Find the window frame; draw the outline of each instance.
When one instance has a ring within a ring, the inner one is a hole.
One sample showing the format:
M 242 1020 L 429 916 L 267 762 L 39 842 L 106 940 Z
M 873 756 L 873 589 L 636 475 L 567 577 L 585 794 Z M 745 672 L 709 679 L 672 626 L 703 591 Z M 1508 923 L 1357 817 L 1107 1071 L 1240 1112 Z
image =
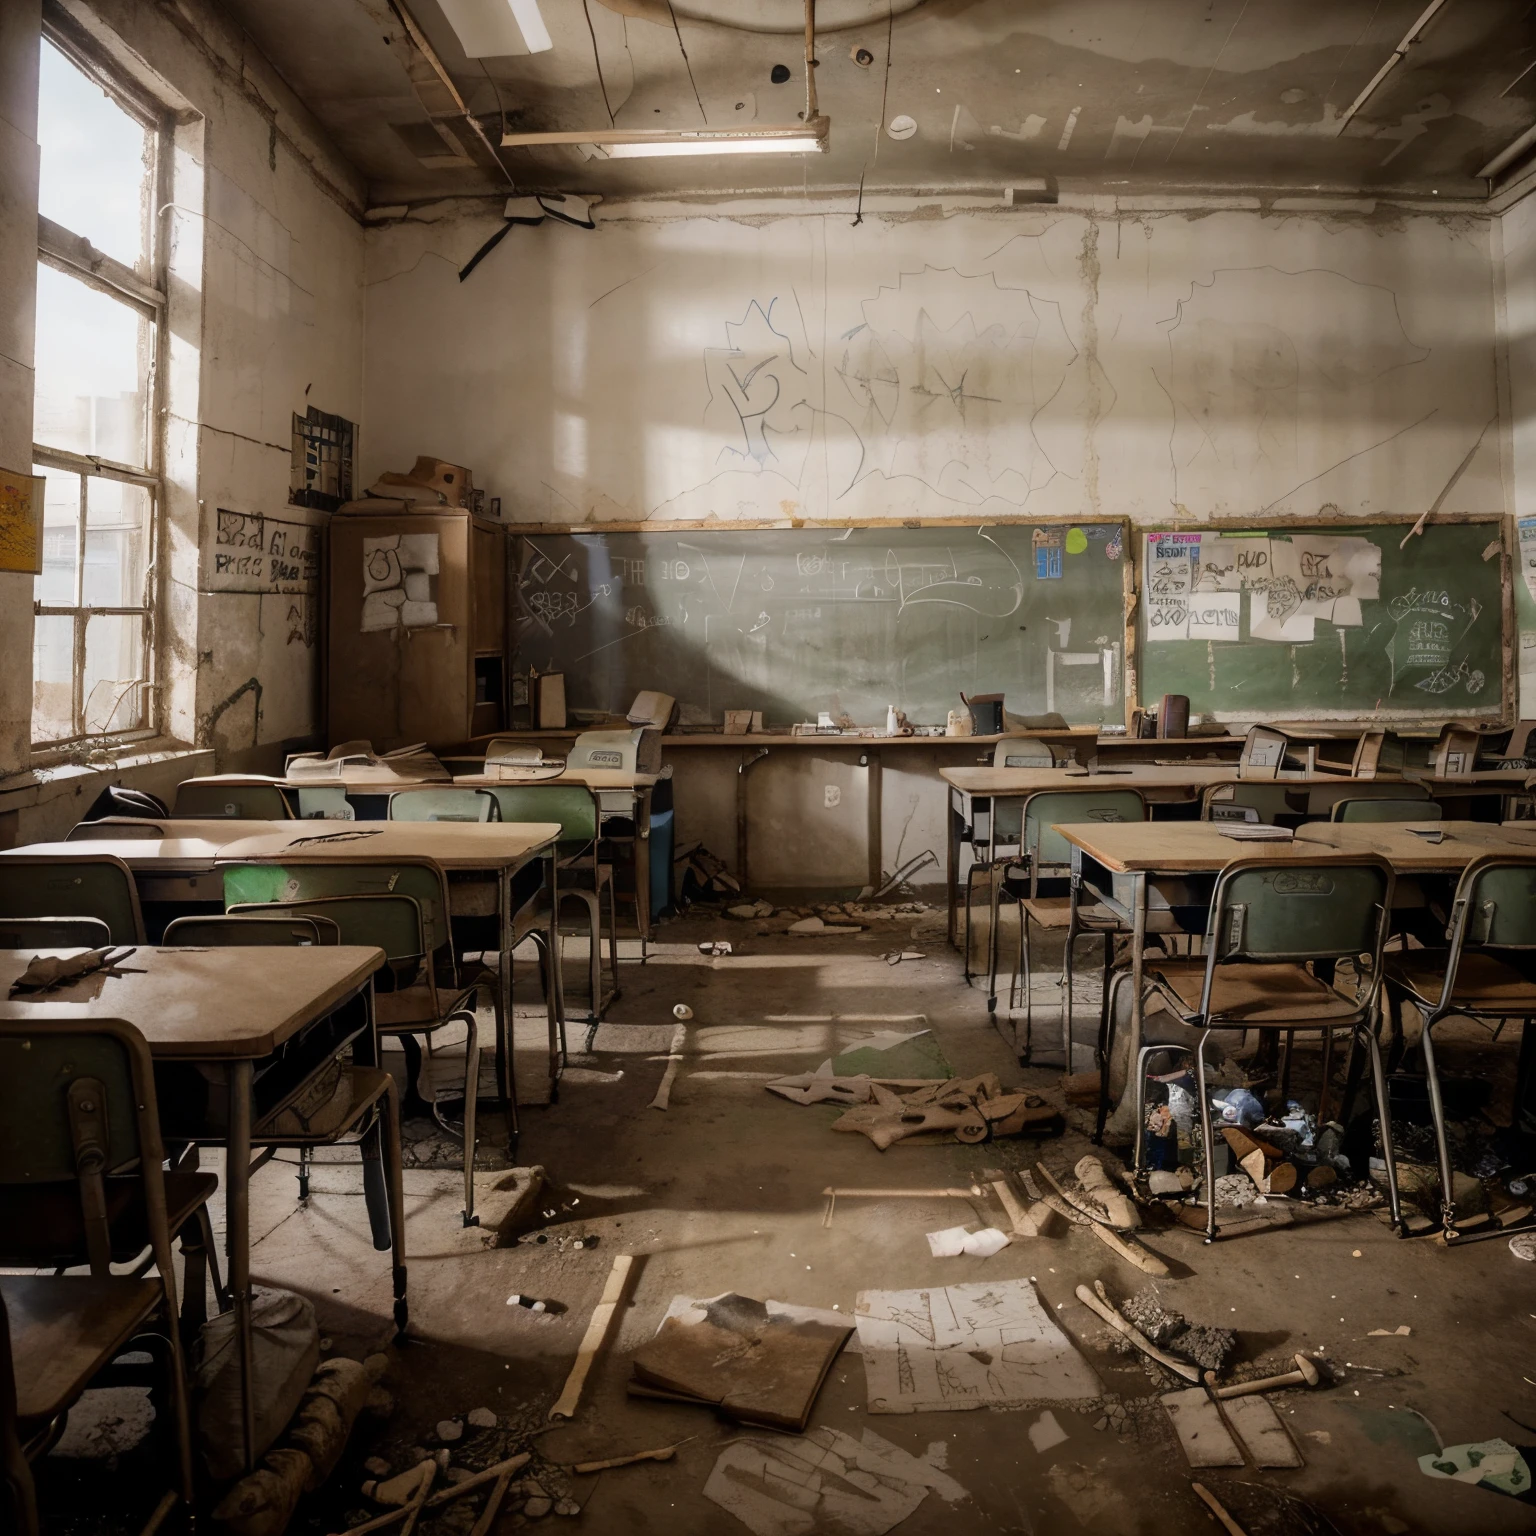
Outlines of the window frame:
M 87 238 L 39 214 L 38 262 L 121 303 L 154 326 L 144 381 L 145 464 L 132 465 L 32 442 L 33 465 L 79 475 L 80 497 L 76 529 L 74 601 L 66 605 L 33 597 L 33 617 L 67 617 L 73 620 L 70 735 L 31 741 L 33 759 L 56 759 L 83 748 L 110 748 L 157 737 L 162 731 L 161 583 L 160 558 L 164 540 L 164 444 L 168 287 L 161 215 L 169 204 L 176 116 L 167 106 L 151 99 L 61 17 L 46 16 L 39 45 L 52 45 L 146 130 L 151 148 L 144 227 L 144 257 L 137 270 L 98 250 Z M 100 606 L 83 602 L 91 477 L 128 483 L 147 492 L 143 590 L 139 604 Z M 136 616 L 141 620 L 142 700 L 139 723 L 123 731 L 91 732 L 86 729 L 84 693 L 86 638 L 91 617 Z

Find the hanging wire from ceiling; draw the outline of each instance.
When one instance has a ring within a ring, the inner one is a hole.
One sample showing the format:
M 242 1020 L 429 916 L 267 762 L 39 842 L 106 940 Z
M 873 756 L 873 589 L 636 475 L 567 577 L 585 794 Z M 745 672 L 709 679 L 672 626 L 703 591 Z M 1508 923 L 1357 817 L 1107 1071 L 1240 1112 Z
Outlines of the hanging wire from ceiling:
M 590 12 L 590 0 L 583 0 L 583 10 L 591 41 L 596 71 L 610 125 L 615 125 L 615 115 L 610 101 L 602 66 L 597 40 Z
M 667 7 L 679 48 L 702 119 L 706 125 L 708 121 L 693 73 L 690 60 L 684 45 L 676 15 L 671 0 L 667 0 Z

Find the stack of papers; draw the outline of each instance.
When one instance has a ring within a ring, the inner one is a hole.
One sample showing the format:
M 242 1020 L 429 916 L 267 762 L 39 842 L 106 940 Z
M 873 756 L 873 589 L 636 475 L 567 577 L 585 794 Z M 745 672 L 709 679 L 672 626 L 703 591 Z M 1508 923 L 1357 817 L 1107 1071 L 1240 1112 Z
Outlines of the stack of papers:
M 1235 823 L 1222 825 L 1219 829 L 1222 836 L 1237 840 L 1266 841 L 1292 841 L 1294 836 L 1292 829 L 1278 826 L 1258 823 Z

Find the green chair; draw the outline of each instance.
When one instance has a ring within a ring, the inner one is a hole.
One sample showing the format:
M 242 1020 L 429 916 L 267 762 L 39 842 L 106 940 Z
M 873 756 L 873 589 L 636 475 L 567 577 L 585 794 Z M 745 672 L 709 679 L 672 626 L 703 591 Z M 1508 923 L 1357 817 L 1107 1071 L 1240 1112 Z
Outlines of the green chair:
M 298 800 L 298 819 L 352 821 L 356 819 L 355 810 L 348 798 L 345 788 L 335 785 L 297 787 L 293 792 Z
M 127 865 L 113 855 L 82 850 L 79 854 L 66 857 L 22 852 L 0 856 L 0 919 L 40 917 L 58 918 L 93 917 L 105 923 L 113 945 L 146 943 L 144 925 L 134 878 Z
M 458 822 L 482 823 L 500 819 L 496 799 L 489 790 L 464 787 L 440 788 L 435 787 L 393 792 L 389 797 L 387 819 L 398 821 Z
M 281 787 L 269 780 L 231 776 L 187 779 L 178 785 L 172 810 L 172 819 L 288 820 L 293 816 L 292 808 Z
M 600 859 L 601 822 L 597 796 L 585 785 L 543 785 L 499 785 L 485 791 L 495 798 L 502 822 L 557 823 L 562 828 L 556 847 L 558 900 L 574 897 L 586 907 L 589 921 L 589 1037 L 609 1004 L 620 995 L 614 868 Z M 608 899 L 608 943 L 611 990 L 604 995 L 602 976 L 602 895 L 606 891 Z
M 338 924 L 324 917 L 313 915 L 265 915 L 259 909 L 251 914 L 215 916 L 194 915 L 177 918 L 167 925 L 161 940 L 162 947 L 293 946 L 334 945 L 341 943 Z
M 102 919 L 90 917 L 75 917 L 65 918 L 37 917 L 0 919 L 0 949 L 30 950 L 45 949 L 105 948 L 111 945 L 111 931 Z
M 45 1023 L 0 1019 L 0 1265 L 7 1269 L 89 1266 L 89 1275 L 4 1275 L 0 1283 L 15 1393 L 13 1421 L 5 1481 L 18 1483 L 15 1451 L 30 1462 L 51 1448 L 73 1403 L 123 1354 L 148 1347 L 160 1363 L 157 1422 L 170 1439 L 170 1484 L 190 1517 L 196 1511 L 186 1370 L 182 1350 L 171 1234 L 205 1205 L 217 1182 L 211 1175 L 164 1171 L 152 1058 L 141 1033 L 120 1019 L 57 1019 Z M 113 1274 L 113 1265 L 135 1264 L 132 1273 Z
M 333 862 L 295 862 L 290 859 L 281 864 L 229 863 L 222 866 L 227 916 L 308 918 L 321 928 L 334 925 L 340 943 L 382 949 L 387 963 L 382 984 L 376 979 L 373 1002 L 377 1034 L 400 1039 L 407 1060 L 407 1106 L 425 1104 L 442 1129 L 455 1133 L 425 1080 L 420 1035 L 431 1050 L 431 1035 L 457 1021 L 466 1027 L 462 1137 L 465 1226 L 476 1224 L 473 1182 L 480 1059 L 476 1010 L 480 983 L 461 989 L 454 982 L 446 1004 L 437 984 L 439 952 L 452 964 L 452 945 L 448 942 L 447 903 L 441 870 L 429 861 Z
M 1443 808 L 1430 798 L 1371 798 L 1343 798 L 1333 803 L 1329 819 L 1334 822 L 1357 823 L 1389 823 L 1432 822 L 1442 820 Z
M 1111 968 L 1114 935 L 1123 929 L 1109 909 L 1097 904 L 1084 905 L 1070 895 L 1040 895 L 1040 880 L 1071 878 L 1071 846 L 1055 827 L 1075 823 L 1143 823 L 1147 818 L 1145 798 L 1135 789 L 1093 790 L 1037 791 L 1020 806 L 1021 849 L 1019 862 L 1027 873 L 1027 888 L 1016 896 L 1019 916 L 1019 946 L 1009 988 L 1009 1021 L 1014 1051 L 1021 1063 L 1028 1060 L 1032 1038 L 1032 1000 L 1030 954 L 1030 926 L 1066 932 L 1062 975 L 1064 1072 L 1071 1074 L 1073 957 L 1077 938 L 1084 932 L 1104 939 L 1104 987 Z M 1001 893 L 999 889 L 992 908 L 992 938 L 989 960 L 989 1011 L 996 1012 L 997 940 Z M 1022 980 L 1025 1035 L 1022 1049 L 1011 1017 L 1016 1001 L 1016 985 Z
M 1536 1016 L 1536 857 L 1494 853 L 1468 863 L 1457 885 L 1445 949 L 1406 949 L 1385 956 L 1385 983 L 1389 1005 L 1397 1013 L 1405 1000 L 1414 1004 L 1423 1017 L 1420 1045 L 1436 1137 L 1443 1227 L 1448 1240 L 1455 1236 L 1455 1200 L 1445 1114 L 1432 1037 L 1435 1027 L 1451 1016 L 1494 1027 L 1494 1039 L 1509 1019 L 1523 1020 L 1520 1080 L 1516 1092 L 1516 1126 L 1529 1135 L 1536 1135 L 1536 1113 L 1533 1103 L 1531 1028 Z
M 1146 1062 L 1155 1051 L 1182 1051 L 1194 1057 L 1205 1172 L 1206 1242 L 1216 1237 L 1213 1121 L 1206 1078 L 1205 1044 L 1215 1030 L 1256 1031 L 1293 1039 L 1300 1032 L 1323 1036 L 1323 1101 L 1327 1098 L 1333 1032 L 1343 1029 L 1368 1052 L 1385 1150 L 1391 1223 L 1401 1225 L 1388 1099 L 1377 1034 L 1383 951 L 1389 926 L 1395 876 L 1389 861 L 1373 856 L 1338 856 L 1316 861 L 1247 859 L 1230 862 L 1217 878 L 1202 957 L 1161 957 L 1145 966 L 1149 984 L 1178 1021 L 1200 1033 L 1194 1047 L 1172 1044 L 1143 1045 L 1137 1055 L 1134 1077 L 1135 1173 L 1140 1176 L 1144 1143 Z M 1358 995 L 1348 997 L 1310 966 L 1332 975 L 1332 966 L 1345 958 L 1355 963 Z

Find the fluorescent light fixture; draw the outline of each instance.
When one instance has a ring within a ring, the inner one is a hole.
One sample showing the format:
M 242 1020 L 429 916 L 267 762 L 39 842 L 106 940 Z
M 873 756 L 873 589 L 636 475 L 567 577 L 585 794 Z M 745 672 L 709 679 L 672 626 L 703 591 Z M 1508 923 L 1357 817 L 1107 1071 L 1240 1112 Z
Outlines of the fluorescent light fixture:
M 669 130 L 592 129 L 542 133 L 504 133 L 501 147 L 514 148 L 590 144 L 610 158 L 785 153 L 825 153 L 829 146 L 830 119 L 819 115 L 802 124 L 770 127 Z
M 538 0 L 439 0 L 439 4 L 467 57 L 474 59 L 537 53 L 552 50 L 553 44 L 539 9 Z

